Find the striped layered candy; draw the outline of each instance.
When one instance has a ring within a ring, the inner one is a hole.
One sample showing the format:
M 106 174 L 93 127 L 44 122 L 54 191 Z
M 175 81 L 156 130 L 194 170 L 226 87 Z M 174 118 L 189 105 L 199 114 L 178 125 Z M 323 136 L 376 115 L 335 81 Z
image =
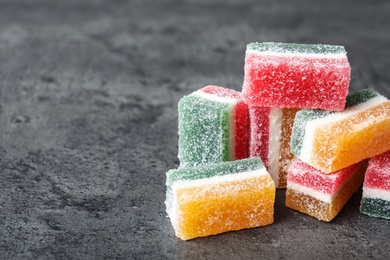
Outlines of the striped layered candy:
M 364 173 L 367 166 L 367 162 L 363 161 L 338 171 L 331 174 L 325 174 L 298 159 L 291 164 L 289 169 L 287 178 L 286 201 L 286 206 L 290 208 L 301 212 L 323 221 L 328 222 L 335 218 L 354 193 L 358 191 L 364 180 Z
M 346 109 L 341 112 L 331 112 L 320 110 L 302 110 L 297 113 L 294 123 L 291 140 L 291 151 L 297 157 L 315 168 L 327 173 L 332 173 L 362 160 L 368 158 L 378 155 L 390 150 L 390 101 L 372 89 L 368 88 L 360 91 L 347 97 Z
M 264 107 L 297 108 L 315 108 L 327 110 L 340 111 L 344 109 L 345 101 L 348 91 L 351 71 L 344 46 L 317 44 L 304 44 L 284 43 L 265 42 L 261 43 L 251 43 L 247 45 L 244 70 L 243 94 L 246 100 L 249 105 Z
M 361 203 L 360 208 L 360 212 L 373 217 L 381 218 L 390 219 L 390 151 L 375 157 L 371 159 L 366 173 L 364 182 L 363 187 L 363 191 Z
M 167 189 L 166 198 L 166 208 L 177 237 L 185 240 L 217 234 L 225 232 L 268 225 L 273 223 L 274 204 L 275 198 L 275 185 L 259 158 L 249 158 L 241 160 L 204 165 L 190 168 L 185 168 L 168 171 L 166 182 Z
M 249 109 L 251 127 L 250 128 L 250 156 L 257 156 L 261 158 L 275 183 L 277 188 L 286 188 L 286 182 L 287 172 L 294 156 L 290 150 L 290 138 L 295 115 L 299 109 L 291 108 L 269 108 L 250 106 Z
M 248 106 L 244 103 L 241 92 L 216 86 L 207 86 L 184 97 L 179 101 L 178 108 L 179 144 L 178 146 L 180 165 L 182 167 L 192 166 L 246 158 L 249 156 L 249 121 Z

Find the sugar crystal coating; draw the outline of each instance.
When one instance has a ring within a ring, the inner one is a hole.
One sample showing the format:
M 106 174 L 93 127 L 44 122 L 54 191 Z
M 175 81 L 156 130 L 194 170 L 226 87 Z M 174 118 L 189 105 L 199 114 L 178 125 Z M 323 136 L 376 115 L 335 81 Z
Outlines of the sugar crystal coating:
M 295 119 L 293 126 L 291 140 L 291 150 L 297 157 L 301 154 L 303 143 L 306 133 L 307 123 L 318 119 L 324 118 L 332 113 L 327 111 L 321 110 L 301 110 L 300 112 L 296 114 Z
M 366 89 L 353 94 L 349 95 L 347 99 L 348 108 L 341 112 L 332 112 L 320 110 L 302 110 L 297 113 L 293 128 L 291 140 L 291 150 L 295 156 L 312 166 L 326 173 L 330 173 L 346 167 L 360 161 L 380 154 L 390 149 L 390 101 L 372 89 Z
M 290 140 L 291 132 L 295 115 L 299 109 L 289 108 L 269 108 L 250 106 L 249 109 L 251 128 L 250 149 L 250 156 L 259 156 L 265 164 L 267 169 L 275 183 L 277 188 L 286 188 L 286 181 L 287 171 L 291 162 L 294 157 L 290 150 Z
M 256 42 L 247 44 L 247 50 L 257 51 L 262 52 L 270 52 L 292 54 L 322 54 L 326 55 L 331 54 L 341 54 L 346 55 L 346 52 L 344 46 L 335 45 L 317 44 L 302 44 L 292 43 L 270 42 Z
M 273 223 L 273 209 L 275 197 L 275 185 L 259 158 L 250 158 L 241 160 L 211 164 L 182 169 L 170 170 L 167 174 L 167 192 L 166 203 L 167 211 L 177 236 L 184 240 L 221 233 L 229 231 L 268 225 Z
M 338 171 L 331 174 L 325 174 L 298 159 L 292 163 L 288 172 L 287 180 L 286 201 L 286 206 L 293 209 L 309 215 L 323 221 L 330 221 L 337 216 L 344 206 L 354 193 L 356 193 L 363 182 L 364 177 L 364 173 L 367 167 L 367 162 L 363 161 Z
M 178 106 L 179 136 L 179 157 L 181 167 L 186 167 L 231 160 L 247 158 L 249 154 L 249 117 L 247 105 L 243 101 L 241 93 L 233 90 L 215 86 L 206 86 L 206 87 L 180 99 Z
M 350 67 L 344 47 L 340 46 L 326 45 L 315 45 L 284 43 L 252 43 L 247 46 L 245 60 L 243 90 L 243 94 L 247 103 L 254 106 L 267 107 L 292 108 L 316 108 L 320 109 L 340 111 L 344 109 L 345 99 L 348 93 L 348 89 L 350 78 Z
M 345 108 L 349 108 L 357 105 L 362 104 L 371 100 L 381 95 L 378 92 L 371 88 L 365 88 L 355 93 L 348 96 L 347 96 L 346 100 L 346 104 Z
M 365 177 L 363 188 L 362 201 L 361 199 L 360 212 L 361 212 L 372 217 L 390 219 L 390 151 L 385 153 L 372 158 L 371 158 Z
M 362 183 L 367 163 L 362 160 L 390 150 L 390 134 L 389 101 L 375 91 L 368 88 L 347 97 L 350 78 L 350 68 L 344 46 L 319 44 L 301 44 L 267 42 L 247 44 L 243 93 L 214 86 L 208 86 L 182 98 L 179 103 L 179 150 L 180 168 L 167 172 L 167 211 L 177 236 L 185 240 L 235 230 L 271 224 L 273 220 L 273 205 L 275 197 L 275 187 L 283 187 L 287 180 L 286 206 L 325 221 L 330 221 L 336 216 Z M 367 174 L 360 209 L 362 213 L 376 217 L 390 218 L 390 174 L 384 173 L 383 168 L 389 173 L 389 166 L 383 166 L 383 160 L 375 157 L 370 164 L 372 175 Z M 257 158 L 228 162 L 250 156 L 260 156 L 265 165 Z M 283 175 L 282 170 L 289 168 L 288 176 Z M 294 153 L 299 159 L 291 164 Z M 291 134 L 291 124 L 295 115 L 295 123 Z M 301 111 L 295 114 L 300 108 L 310 108 Z M 248 114 L 248 104 L 252 110 Z M 289 145 L 287 141 L 291 135 L 291 141 Z

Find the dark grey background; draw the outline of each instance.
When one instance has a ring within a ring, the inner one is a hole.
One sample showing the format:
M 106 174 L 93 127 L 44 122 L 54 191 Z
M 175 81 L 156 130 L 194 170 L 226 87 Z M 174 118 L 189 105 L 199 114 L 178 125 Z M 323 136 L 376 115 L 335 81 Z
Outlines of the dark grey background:
M 278 191 L 275 209 L 275 224 L 266 227 L 235 232 L 183 242 L 176 238 L 165 212 L 165 172 L 177 166 L 177 103 L 180 98 L 210 83 L 241 90 L 246 43 L 257 41 L 270 41 L 337 44 L 345 46 L 352 69 L 351 92 L 370 86 L 390 98 L 390 2 L 377 0 L 314 1 L 261 1 L 205 0 L 199 1 L 161 0 L 157 1 L 85 0 L 52 1 L 48 0 L 20 1 L 0 1 L 0 252 L 2 259 L 262 259 L 384 259 L 390 255 L 390 221 L 370 218 L 358 212 L 361 193 L 355 195 L 333 222 L 325 223 L 286 208 L 284 204 L 284 191 Z

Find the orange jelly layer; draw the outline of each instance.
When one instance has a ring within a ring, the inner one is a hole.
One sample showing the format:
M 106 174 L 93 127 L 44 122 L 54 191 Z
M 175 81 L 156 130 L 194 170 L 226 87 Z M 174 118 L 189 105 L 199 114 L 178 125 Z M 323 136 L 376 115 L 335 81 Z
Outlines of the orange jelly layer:
M 360 171 L 353 175 L 338 192 L 338 193 L 333 199 L 331 203 L 325 202 L 311 196 L 295 190 L 287 188 L 286 193 L 286 206 L 290 208 L 301 212 L 316 218 L 323 221 L 329 222 L 337 216 L 344 206 L 352 196 L 352 195 L 358 191 L 363 182 L 364 178 L 364 171 Z
M 325 173 L 329 173 L 337 171 L 362 160 L 385 152 L 390 149 L 390 102 L 386 102 L 377 106 L 347 118 L 338 122 L 316 130 L 313 146 L 313 160 L 312 165 L 321 170 Z
M 283 116 L 282 117 L 282 124 L 281 129 L 282 135 L 280 141 L 279 169 L 279 181 L 278 188 L 286 188 L 287 182 L 287 175 L 288 169 L 294 158 L 294 156 L 291 152 L 290 147 L 290 140 L 292 132 L 292 127 L 294 122 L 295 114 L 301 109 L 291 108 L 282 109 Z
M 269 174 L 238 180 L 233 180 L 217 183 L 210 183 L 188 187 L 179 188 L 176 190 L 177 204 L 177 225 L 175 231 L 177 236 L 184 240 L 211 235 L 236 230 L 268 225 L 273 223 L 274 206 L 275 196 L 275 186 Z

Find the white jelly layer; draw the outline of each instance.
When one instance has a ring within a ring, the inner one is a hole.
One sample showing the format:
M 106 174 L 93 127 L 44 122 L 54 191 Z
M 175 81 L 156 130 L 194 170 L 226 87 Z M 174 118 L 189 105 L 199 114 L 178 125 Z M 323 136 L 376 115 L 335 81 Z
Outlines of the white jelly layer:
M 268 173 L 264 167 L 262 168 L 257 170 L 226 175 L 220 176 L 216 176 L 208 178 L 199 179 L 195 180 L 182 180 L 174 182 L 172 186 L 172 190 L 175 191 L 176 189 L 200 187 L 202 186 L 213 185 L 217 185 L 220 183 L 239 180 L 244 180 L 250 178 L 266 175 L 268 174 Z
M 287 189 L 290 189 L 310 196 L 326 203 L 330 203 L 332 202 L 334 197 L 337 195 L 338 191 L 332 195 L 323 193 L 307 187 L 296 183 L 290 182 L 288 182 L 287 185 Z
M 390 201 L 390 190 L 384 190 L 380 189 L 363 187 L 363 192 L 362 197 L 367 198 L 380 199 L 388 201 Z
M 313 143 L 315 136 L 316 130 L 322 127 L 333 124 L 350 117 L 388 101 L 384 96 L 378 96 L 370 100 L 361 104 L 348 108 L 342 112 L 332 113 L 325 117 L 313 120 L 307 122 L 305 130 L 305 134 L 299 158 L 306 163 L 310 163 L 312 159 L 312 153 Z M 360 128 L 359 125 L 366 125 L 371 123 L 376 120 L 376 118 L 372 118 L 373 121 L 366 120 L 360 124 L 356 125 L 353 130 L 356 130 Z M 331 165 L 332 161 L 327 162 Z M 331 157 L 330 160 L 333 160 Z
M 268 154 L 268 171 L 275 183 L 275 186 L 278 187 L 279 183 L 279 164 L 280 146 L 280 142 L 282 131 L 281 126 L 282 128 L 282 118 L 283 114 L 281 108 L 271 108 L 269 118 L 269 131 Z

